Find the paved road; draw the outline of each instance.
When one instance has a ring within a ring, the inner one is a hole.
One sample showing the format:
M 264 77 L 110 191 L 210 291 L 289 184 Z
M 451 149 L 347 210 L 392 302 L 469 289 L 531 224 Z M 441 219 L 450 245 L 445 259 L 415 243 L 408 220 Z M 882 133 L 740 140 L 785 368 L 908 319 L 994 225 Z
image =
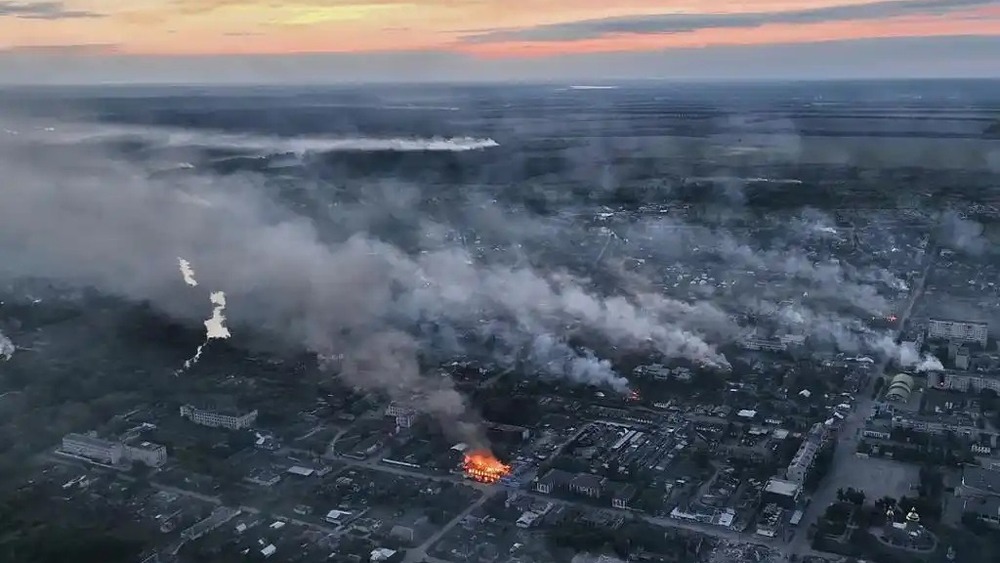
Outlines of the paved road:
M 887 356 L 881 360 L 872 371 L 871 381 L 866 389 L 859 392 L 853 409 L 844 420 L 838 438 L 830 471 L 814 494 L 805 512 L 787 553 L 798 555 L 807 554 L 812 551 L 809 546 L 808 531 L 811 525 L 815 523 L 830 504 L 836 500 L 836 491 L 852 481 L 851 469 L 852 459 L 855 455 L 865 419 L 870 415 L 874 401 L 871 397 L 875 381 L 883 375 L 890 360 Z M 898 327 L 893 336 L 898 339 L 913 308 L 923 292 L 926 281 L 932 267 L 936 249 L 932 245 L 926 255 L 927 262 L 906 306 L 898 316 Z
M 492 490 L 485 492 L 481 495 L 480 499 L 473 503 L 434 534 L 417 547 L 408 551 L 403 563 L 412 563 L 429 559 L 437 561 L 442 561 L 436 558 L 429 557 L 426 552 L 456 525 L 475 510 L 480 507 L 499 492 L 499 488 L 493 488 Z

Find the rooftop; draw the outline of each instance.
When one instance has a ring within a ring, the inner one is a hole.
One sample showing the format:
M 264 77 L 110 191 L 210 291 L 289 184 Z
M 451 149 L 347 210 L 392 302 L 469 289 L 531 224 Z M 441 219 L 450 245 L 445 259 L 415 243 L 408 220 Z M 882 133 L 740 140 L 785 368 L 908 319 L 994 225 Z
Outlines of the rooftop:
M 602 487 L 605 481 L 605 479 L 593 474 L 585 473 L 579 473 L 570 481 L 570 486 L 582 489 L 598 489 Z
M 794 482 L 781 479 L 773 478 L 768 481 L 764 491 L 766 492 L 783 496 L 793 496 L 799 491 L 799 485 Z
M 68 440 L 92 447 L 101 448 L 106 448 L 115 445 L 115 442 L 110 441 L 87 435 L 74 433 L 65 435 L 64 440 Z

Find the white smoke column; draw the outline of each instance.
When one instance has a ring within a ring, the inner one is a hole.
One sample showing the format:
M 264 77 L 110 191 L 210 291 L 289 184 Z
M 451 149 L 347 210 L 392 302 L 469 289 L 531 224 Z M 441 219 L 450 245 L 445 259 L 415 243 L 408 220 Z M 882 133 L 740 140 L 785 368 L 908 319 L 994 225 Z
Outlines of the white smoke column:
M 938 371 L 944 370 L 944 366 L 937 357 L 930 354 L 925 354 L 921 360 L 913 370 L 917 372 Z
M 178 257 L 179 268 L 185 283 L 195 288 L 198 284 L 196 280 L 194 272 L 189 262 L 182 258 Z
M 12 341 L 2 333 L 0 333 L 0 355 L 5 361 L 10 360 L 13 354 L 16 350 L 16 348 Z
M 197 349 L 195 355 L 184 363 L 184 370 L 188 369 L 198 362 L 204 349 L 212 339 L 226 339 L 230 338 L 231 334 L 225 324 L 226 319 L 224 314 L 226 305 L 226 300 L 224 292 L 218 291 L 210 294 L 210 299 L 213 304 L 213 312 L 211 317 L 204 322 L 206 329 L 206 339 Z
M 177 374 L 189 369 L 198 362 L 205 347 L 212 339 L 229 339 L 231 334 L 225 323 L 225 316 L 226 298 L 224 292 L 218 291 L 210 294 L 210 300 L 213 305 L 212 316 L 203 322 L 206 329 L 206 339 L 197 349 L 195 355 L 185 362 L 182 370 L 178 370 Z M 193 287 L 198 285 L 193 268 L 188 260 L 178 257 L 179 270 L 186 284 Z
M 909 341 L 898 345 L 890 336 L 886 335 L 873 342 L 874 347 L 890 357 L 902 367 L 916 372 L 941 371 L 944 367 L 940 360 L 932 354 L 925 354 L 921 356 L 915 345 Z
M 550 335 L 544 334 L 536 337 L 532 343 L 529 353 L 529 359 L 532 363 L 545 371 L 547 375 L 560 378 L 568 378 L 575 382 L 594 385 L 607 385 L 619 392 L 628 392 L 629 382 L 614 371 L 609 361 L 598 358 L 592 351 L 577 352 L 564 342 Z

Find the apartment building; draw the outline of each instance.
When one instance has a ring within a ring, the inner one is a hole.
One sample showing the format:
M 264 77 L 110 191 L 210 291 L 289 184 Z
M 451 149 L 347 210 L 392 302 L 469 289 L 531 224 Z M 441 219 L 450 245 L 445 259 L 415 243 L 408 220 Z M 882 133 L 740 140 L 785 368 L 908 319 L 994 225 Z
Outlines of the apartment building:
M 939 389 L 945 389 L 964 392 L 978 392 L 984 389 L 992 389 L 1000 394 L 1000 377 L 994 374 L 970 372 L 951 372 L 949 371 L 928 377 L 929 383 L 928 387 L 933 386 Z
M 985 347 L 988 340 L 988 323 L 973 321 L 962 321 L 939 319 L 930 319 L 928 324 L 927 333 L 929 339 L 939 339 L 962 342 L 975 342 Z
M 210 427 L 220 427 L 232 430 L 250 429 L 256 421 L 258 414 L 257 410 L 243 413 L 235 410 L 212 410 L 199 408 L 191 405 L 182 405 L 179 414 L 197 424 Z
M 786 470 L 786 479 L 800 485 L 804 482 L 809 470 L 812 466 L 826 436 L 826 427 L 821 423 L 816 423 L 810 430 L 806 438 L 794 456 Z

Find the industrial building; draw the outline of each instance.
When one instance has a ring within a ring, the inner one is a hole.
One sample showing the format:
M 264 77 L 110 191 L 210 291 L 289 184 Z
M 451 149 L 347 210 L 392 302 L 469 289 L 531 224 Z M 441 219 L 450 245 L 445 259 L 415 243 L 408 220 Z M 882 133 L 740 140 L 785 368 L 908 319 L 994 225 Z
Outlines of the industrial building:
M 975 342 L 985 347 L 988 340 L 988 323 L 973 321 L 962 321 L 939 319 L 930 319 L 928 324 L 927 333 L 928 339 L 937 339 L 964 342 Z
M 915 386 L 913 378 L 906 374 L 897 374 L 891 381 L 887 389 L 885 397 L 887 401 L 900 402 L 907 402 L 909 399 Z
M 159 467 L 165 464 L 167 460 L 167 452 L 164 446 L 149 442 L 126 443 L 98 438 L 94 436 L 73 433 L 66 435 L 62 441 L 61 451 L 65 453 L 86 458 L 96 462 L 115 465 L 125 462 L 141 462 L 150 467 Z
M 61 450 L 66 453 L 113 465 L 119 464 L 124 456 L 124 447 L 121 443 L 105 440 L 91 436 L 79 434 L 68 434 L 63 438 Z
M 184 405 L 180 407 L 180 415 L 188 419 L 197 424 L 210 427 L 220 427 L 232 430 L 238 430 L 250 428 L 256 421 L 258 414 L 257 410 L 243 413 L 233 410 L 221 410 L 219 411 L 199 408 L 191 405 Z

